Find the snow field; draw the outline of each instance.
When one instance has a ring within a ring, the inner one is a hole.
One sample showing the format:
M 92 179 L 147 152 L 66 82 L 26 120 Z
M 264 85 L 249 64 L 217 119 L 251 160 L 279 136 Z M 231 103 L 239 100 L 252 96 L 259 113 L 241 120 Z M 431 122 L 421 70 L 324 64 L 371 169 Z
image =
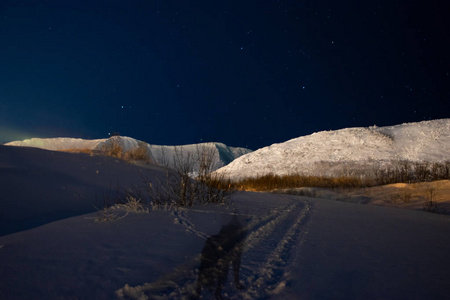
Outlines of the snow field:
M 240 280 L 244 283 L 245 291 L 236 290 L 229 273 L 229 280 L 223 291 L 224 296 L 229 299 L 257 299 L 266 298 L 275 293 L 279 293 L 286 284 L 288 277 L 287 266 L 292 260 L 292 251 L 301 236 L 301 232 L 309 217 L 311 203 L 302 201 L 294 197 L 290 198 L 279 196 L 283 199 L 283 207 L 275 207 L 262 216 L 230 212 L 228 216 L 236 215 L 246 223 L 247 237 L 244 243 L 244 252 L 241 262 Z M 172 272 L 163 276 L 163 278 L 151 283 L 146 283 L 133 287 L 126 285 L 115 292 L 119 299 L 189 299 L 195 292 L 200 255 L 196 255 L 193 259 L 178 267 Z M 204 240 L 209 236 L 205 232 L 199 230 L 189 216 L 190 209 L 178 209 L 173 212 L 175 224 L 185 227 L 186 231 Z M 201 210 L 196 210 L 197 216 L 204 218 L 203 214 L 217 214 L 217 211 Z M 212 292 L 203 289 L 200 299 L 208 299 L 213 296 Z M 245 203 L 239 202 L 240 206 L 245 210 Z M 223 222 L 223 212 L 221 218 Z
M 230 277 L 223 291 L 224 296 L 230 299 L 397 299 L 446 299 L 450 290 L 447 282 L 450 275 L 450 244 L 448 240 L 450 233 L 450 219 L 446 216 L 413 211 L 340 202 L 331 200 L 258 193 L 238 193 L 233 195 L 231 205 L 207 205 L 175 210 L 152 210 L 147 213 L 129 213 L 127 217 L 113 222 L 99 223 L 92 219 L 96 213 L 69 218 L 24 231 L 0 237 L 0 295 L 5 299 L 187 299 L 195 289 L 202 248 L 206 238 L 215 234 L 236 215 L 247 226 L 248 234 L 242 259 L 240 279 L 246 289 L 237 291 Z M 203 289 L 201 299 L 210 299 L 214 293 Z

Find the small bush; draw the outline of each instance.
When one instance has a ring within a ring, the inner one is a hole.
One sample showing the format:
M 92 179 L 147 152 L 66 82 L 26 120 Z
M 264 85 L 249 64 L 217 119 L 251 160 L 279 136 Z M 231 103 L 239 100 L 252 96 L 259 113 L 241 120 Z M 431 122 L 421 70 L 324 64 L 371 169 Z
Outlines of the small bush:
M 420 187 L 419 186 L 419 191 L 422 195 L 425 200 L 423 208 L 423 210 L 429 212 L 433 212 L 433 213 L 437 211 L 437 198 L 439 190 L 439 186 L 434 186 L 431 184 L 426 184 Z
M 131 150 L 125 153 L 124 158 L 127 161 L 138 161 L 151 162 L 152 160 L 150 157 L 148 149 L 146 143 L 139 141 L 138 143 L 138 147 Z
M 141 198 L 139 193 L 135 190 L 134 192 L 131 191 L 123 192 L 120 188 L 118 184 L 115 191 L 113 194 L 110 186 L 109 191 L 104 193 L 103 198 L 100 204 L 102 208 L 98 208 L 97 217 L 94 218 L 96 222 L 100 223 L 109 222 L 113 222 L 124 218 L 130 213 L 148 213 L 149 211 L 148 206 L 145 201 Z
M 175 147 L 174 155 L 172 159 L 172 163 L 173 169 L 167 168 L 164 181 L 160 181 L 156 184 L 150 183 L 150 180 L 143 178 L 147 188 L 147 193 L 149 196 L 152 206 L 191 206 L 195 204 L 218 203 L 226 203 L 232 192 L 231 183 L 219 176 L 215 176 L 210 173 L 212 169 L 212 165 L 214 161 L 214 149 L 206 146 L 197 146 L 197 153 L 184 153 L 182 148 Z M 194 174 L 194 166 L 199 166 L 199 171 Z
M 105 208 L 107 207 L 105 207 L 97 212 L 97 217 L 95 218 L 95 222 L 100 223 L 117 221 L 124 218 L 128 215 L 128 211 L 124 214 L 120 215 L 118 211 L 117 211 L 112 207 Z
M 124 158 L 124 151 L 118 140 L 114 138 L 110 138 L 107 142 L 103 144 L 100 150 L 100 153 L 104 155 L 113 157 L 121 159 Z

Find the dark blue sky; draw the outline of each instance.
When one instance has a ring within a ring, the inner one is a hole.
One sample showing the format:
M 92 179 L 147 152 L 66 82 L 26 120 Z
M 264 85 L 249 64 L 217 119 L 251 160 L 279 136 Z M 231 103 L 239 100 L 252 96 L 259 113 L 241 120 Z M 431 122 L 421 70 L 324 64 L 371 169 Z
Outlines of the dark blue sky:
M 450 27 L 442 1 L 312 1 L 58 1 L 7 1 L 0 1 L 0 142 L 29 137 L 50 137 L 65 136 L 87 138 L 103 138 L 113 131 L 154 144 L 184 144 L 205 141 L 220 141 L 232 146 L 244 146 L 254 149 L 318 131 L 355 126 L 387 125 L 450 117 Z

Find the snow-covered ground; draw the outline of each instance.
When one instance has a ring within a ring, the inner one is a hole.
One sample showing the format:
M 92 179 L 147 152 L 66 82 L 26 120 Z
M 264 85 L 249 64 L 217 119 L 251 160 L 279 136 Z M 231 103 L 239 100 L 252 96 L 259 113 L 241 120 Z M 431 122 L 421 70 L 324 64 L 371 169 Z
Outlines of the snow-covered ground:
M 0 236 L 0 299 L 186 299 L 194 294 L 202 250 L 207 238 L 218 233 L 226 225 L 236 218 L 247 231 L 239 276 L 244 290 L 236 290 L 230 277 L 223 291 L 225 298 L 233 299 L 448 299 L 450 271 L 450 218 L 446 216 L 414 211 L 286 195 L 241 192 L 233 195 L 229 205 L 206 205 L 180 209 L 157 209 L 136 213 L 117 208 L 116 212 L 124 217 L 112 222 L 96 222 L 98 214 L 92 207 L 95 203 L 94 194 L 108 189 L 110 181 L 119 181 L 122 187 L 138 182 L 139 172 L 146 172 L 146 178 L 155 179 L 163 173 L 159 167 L 139 168 L 111 158 L 81 154 L 52 152 L 38 149 L 0 146 L 0 172 L 2 187 L 0 198 L 0 226 L 15 224 Z M 204 289 L 199 299 L 211 299 L 214 293 Z
M 236 180 L 248 177 L 253 177 L 270 173 L 280 175 L 298 174 L 324 176 L 338 176 L 361 170 L 366 170 L 371 167 L 378 167 L 401 161 L 419 162 L 423 161 L 432 162 L 441 162 L 450 160 L 450 119 L 435 120 L 384 127 L 349 128 L 333 131 L 324 131 L 293 139 L 286 142 L 265 147 L 240 157 L 216 172 Z
M 138 148 L 140 144 L 147 148 L 147 154 L 151 161 L 155 162 L 160 165 L 171 167 L 175 167 L 176 163 L 178 159 L 184 160 L 197 161 L 199 154 L 205 153 L 212 156 L 212 161 L 211 172 L 226 165 L 238 157 L 252 151 L 246 148 L 232 147 L 228 146 L 222 143 L 205 143 L 175 146 L 170 146 L 152 145 L 129 137 L 121 136 L 114 136 L 107 139 L 100 139 L 88 140 L 76 138 L 33 138 L 20 141 L 14 141 L 4 144 L 10 146 L 17 146 L 32 147 L 50 150 L 61 151 L 79 151 L 88 150 L 96 152 L 106 148 L 113 143 L 116 143 L 122 147 L 125 153 Z M 198 162 L 193 164 L 193 172 L 198 172 Z
M 92 156 L 81 153 L 77 154 L 42 150 L 36 148 L 0 146 L 0 180 L 1 184 L 0 203 L 0 235 L 26 229 L 52 221 L 72 216 L 95 211 L 95 207 L 102 208 L 104 197 L 114 198 L 117 189 L 126 190 L 138 186 L 142 187 L 144 177 L 150 180 L 161 181 L 164 175 L 164 168 L 154 165 L 149 165 L 145 168 L 129 164 L 121 160 L 102 156 Z

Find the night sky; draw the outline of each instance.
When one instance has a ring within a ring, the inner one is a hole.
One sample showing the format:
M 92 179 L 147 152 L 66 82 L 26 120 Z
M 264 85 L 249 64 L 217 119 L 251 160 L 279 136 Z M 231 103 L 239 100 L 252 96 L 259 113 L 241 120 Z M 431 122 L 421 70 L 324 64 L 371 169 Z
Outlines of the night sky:
M 382 126 L 450 117 L 450 28 L 445 1 L 348 1 L 301 0 L 295 1 L 96 1 L 19 1 L 1 0 L 0 5 L 0 143 L 32 137 L 56 137 L 105 138 L 112 132 L 146 141 L 151 144 L 172 145 L 214 141 L 255 149 L 319 131 L 361 126 Z

